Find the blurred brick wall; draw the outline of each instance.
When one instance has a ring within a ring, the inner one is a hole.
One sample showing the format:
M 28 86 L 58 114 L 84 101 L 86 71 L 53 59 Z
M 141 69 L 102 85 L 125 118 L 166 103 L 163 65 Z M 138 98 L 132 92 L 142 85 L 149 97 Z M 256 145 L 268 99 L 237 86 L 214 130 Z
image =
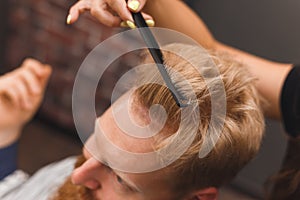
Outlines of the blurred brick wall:
M 41 115 L 68 129 L 73 129 L 73 125 L 72 112 L 71 108 L 72 104 L 71 97 L 74 78 L 80 65 L 90 50 L 106 38 L 118 31 L 119 29 L 106 28 L 95 21 L 87 14 L 81 16 L 79 21 L 73 25 L 69 26 L 65 24 L 66 17 L 69 7 L 76 1 L 48 0 L 9 0 L 10 12 L 8 19 L 9 28 L 7 32 L 5 66 L 15 67 L 20 65 L 22 61 L 25 57 L 33 57 L 43 62 L 51 64 L 54 68 L 53 72 L 41 111 Z M 119 65 L 122 64 L 122 68 L 115 67 L 108 71 L 103 81 L 105 85 L 96 95 L 97 102 L 102 102 L 96 107 L 99 114 L 109 105 L 110 99 L 109 94 L 120 74 L 130 66 L 124 61 L 115 62 Z M 84 110 L 83 112 L 83 120 L 84 118 Z
M 5 61 L 4 63 L 5 57 L 5 44 L 7 33 L 6 35 L 7 27 L 7 22 L 9 8 L 8 5 L 8 1 L 10 0 L 1 0 L 0 3 L 0 73 L 1 75 L 4 71 L 4 69 Z

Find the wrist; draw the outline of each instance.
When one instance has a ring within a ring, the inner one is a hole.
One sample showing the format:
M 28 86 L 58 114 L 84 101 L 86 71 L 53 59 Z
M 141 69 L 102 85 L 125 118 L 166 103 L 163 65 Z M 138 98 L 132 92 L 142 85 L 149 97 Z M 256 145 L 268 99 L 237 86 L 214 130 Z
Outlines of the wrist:
M 17 141 L 20 136 L 21 133 L 21 129 L 23 128 L 16 127 L 8 129 L 0 130 L 0 149 L 3 148 L 4 148 L 12 144 Z

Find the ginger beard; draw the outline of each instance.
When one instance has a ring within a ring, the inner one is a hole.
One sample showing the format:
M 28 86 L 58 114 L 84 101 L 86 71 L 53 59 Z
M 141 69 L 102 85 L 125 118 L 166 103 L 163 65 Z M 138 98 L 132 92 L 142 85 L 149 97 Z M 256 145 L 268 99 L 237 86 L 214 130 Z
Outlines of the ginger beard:
M 74 185 L 71 181 L 71 177 L 69 176 L 65 182 L 61 185 L 54 197 L 53 200 L 92 200 L 96 199 L 94 198 L 91 190 L 83 186 L 79 185 Z M 82 155 L 79 155 L 75 164 L 75 168 L 77 168 L 81 166 L 86 160 L 84 156 Z

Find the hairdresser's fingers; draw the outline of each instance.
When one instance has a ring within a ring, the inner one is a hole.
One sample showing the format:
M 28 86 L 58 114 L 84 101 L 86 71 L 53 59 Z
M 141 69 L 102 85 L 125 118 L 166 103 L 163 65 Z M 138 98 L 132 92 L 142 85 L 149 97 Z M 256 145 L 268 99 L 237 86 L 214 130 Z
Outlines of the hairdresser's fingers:
M 128 8 L 125 0 L 106 0 L 106 2 L 111 9 L 118 14 L 118 16 L 124 21 L 128 21 L 126 20 L 133 21 L 132 15 L 131 14 Z
M 155 25 L 155 23 L 152 17 L 149 15 L 145 13 L 142 13 L 143 16 L 147 25 L 150 27 L 154 27 Z M 133 29 L 134 28 L 136 28 L 136 24 L 132 22 L 128 21 L 124 21 L 122 22 L 121 22 L 120 26 L 123 27 L 129 27 Z
M 80 1 L 79 1 L 70 8 L 68 17 L 67 18 L 67 24 L 71 24 L 77 21 L 79 17 L 80 14 L 91 9 L 92 1 L 94 0 L 82 0 Z
M 150 15 L 143 12 L 142 11 L 142 15 L 145 20 L 153 20 L 152 16 L 150 16 Z
M 151 16 L 147 14 L 142 12 L 142 14 L 145 20 L 146 24 L 150 27 L 154 27 L 155 26 L 155 22 L 152 17 L 153 16 Z
M 140 12 L 143 8 L 146 3 L 146 0 L 128 0 L 127 4 L 127 8 L 128 7 L 130 11 L 135 12 Z
M 119 17 L 115 15 L 113 10 L 110 8 L 108 4 L 102 2 L 94 1 L 92 5 L 92 7 L 90 11 L 92 16 L 96 18 L 99 22 L 107 26 L 113 27 L 120 26 L 121 21 L 120 17 Z

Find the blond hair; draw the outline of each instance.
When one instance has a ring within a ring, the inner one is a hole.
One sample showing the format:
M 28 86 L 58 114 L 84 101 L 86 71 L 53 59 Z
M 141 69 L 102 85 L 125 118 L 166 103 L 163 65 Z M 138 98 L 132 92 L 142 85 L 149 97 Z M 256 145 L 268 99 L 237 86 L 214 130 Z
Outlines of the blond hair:
M 226 56 L 222 55 L 213 56 L 196 46 L 181 44 L 173 44 L 163 47 L 163 54 L 166 66 L 173 70 L 169 70 L 172 81 L 179 92 L 184 96 L 189 96 L 186 86 L 186 82 L 183 81 L 170 71 L 175 71 L 188 81 L 196 95 L 199 110 L 201 115 L 196 137 L 186 152 L 177 160 L 168 167 L 170 171 L 170 183 L 177 195 L 183 195 L 189 191 L 213 186 L 218 187 L 231 180 L 244 165 L 250 161 L 259 149 L 264 129 L 264 119 L 260 107 L 260 99 L 254 85 L 254 79 L 251 77 L 246 69 Z M 199 158 L 198 154 L 208 129 L 211 118 L 211 96 L 208 88 L 215 85 L 215 77 L 209 77 L 204 79 L 188 60 L 191 60 L 195 67 L 203 68 L 209 70 L 216 66 L 219 71 L 219 77 L 223 82 L 226 95 L 226 114 L 223 128 L 221 131 L 220 137 L 211 152 L 205 158 Z M 181 115 L 181 110 L 176 104 L 171 94 L 167 88 L 158 84 L 150 83 L 138 88 L 135 93 L 139 102 L 147 108 L 155 104 L 159 104 L 164 107 L 168 115 L 165 134 L 158 141 L 158 146 L 161 146 L 171 141 L 172 136 L 177 130 L 179 126 Z M 161 76 L 154 65 L 152 71 L 140 71 L 140 79 L 151 81 Z M 152 59 L 147 52 L 143 63 L 153 63 Z M 183 134 L 189 134 L 188 131 Z

